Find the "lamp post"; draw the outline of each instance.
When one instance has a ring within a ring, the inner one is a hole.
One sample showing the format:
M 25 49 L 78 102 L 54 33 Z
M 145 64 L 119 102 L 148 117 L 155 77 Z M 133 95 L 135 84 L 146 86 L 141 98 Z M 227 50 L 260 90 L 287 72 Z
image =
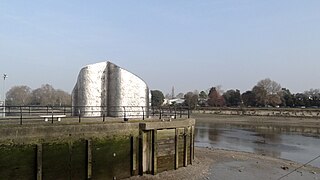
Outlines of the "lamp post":
M 6 106 L 5 102 L 6 104 L 6 99 L 5 86 L 5 82 L 6 78 L 8 78 L 7 74 L 3 74 L 3 80 L 4 78 L 3 85 L 3 99 L 4 97 L 3 104 L 3 117 L 5 117 L 5 111 Z

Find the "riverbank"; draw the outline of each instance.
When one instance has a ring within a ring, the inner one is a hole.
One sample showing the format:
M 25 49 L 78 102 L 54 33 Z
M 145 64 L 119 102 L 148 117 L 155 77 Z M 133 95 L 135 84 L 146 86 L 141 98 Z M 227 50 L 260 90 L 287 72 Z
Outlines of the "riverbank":
M 198 122 L 210 122 L 214 123 L 233 124 L 254 125 L 271 125 L 286 126 L 301 127 L 320 128 L 320 117 L 287 117 L 264 116 L 257 116 L 235 115 L 221 115 L 211 114 L 193 113 L 191 118 L 195 118 Z
M 156 180 L 160 179 L 173 180 L 179 179 L 181 180 L 188 179 L 199 180 L 203 179 L 224 180 L 234 179 L 241 180 L 272 179 L 278 179 L 284 176 L 282 179 L 311 180 L 320 179 L 320 168 L 313 167 L 308 165 L 300 168 L 287 176 L 284 175 L 303 165 L 298 163 L 286 160 L 263 156 L 251 153 L 240 152 L 216 149 L 203 148 L 195 147 L 195 159 L 194 164 L 174 171 L 168 171 L 152 176 L 153 175 L 137 176 L 128 178 L 128 180 Z

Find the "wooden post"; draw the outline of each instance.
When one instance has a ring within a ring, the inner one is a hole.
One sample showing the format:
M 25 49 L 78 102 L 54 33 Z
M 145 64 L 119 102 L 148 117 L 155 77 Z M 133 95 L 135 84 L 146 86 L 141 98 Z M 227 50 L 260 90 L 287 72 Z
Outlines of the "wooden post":
M 158 152 L 157 148 L 158 150 L 157 145 L 157 131 L 156 129 L 152 131 L 153 135 L 152 133 L 152 161 L 153 165 L 152 167 L 153 175 L 156 175 L 157 173 L 157 150 Z
M 135 138 L 136 137 L 131 136 L 131 176 L 134 176 L 136 174 L 137 166 L 136 168 L 137 158 L 137 151 L 136 146 L 137 148 L 136 144 L 137 142 Z
M 36 148 L 37 152 L 36 155 L 37 153 L 37 180 L 42 180 L 42 144 L 37 144 Z
M 194 156 L 194 126 L 189 127 L 191 128 L 190 135 L 190 160 L 191 166 L 193 164 Z
M 175 169 L 178 169 L 179 165 L 179 128 L 176 128 L 175 131 Z
M 187 137 L 188 129 L 186 128 L 184 128 L 184 164 L 185 168 L 188 164 L 187 161 L 188 163 L 188 159 L 186 158 L 188 158 L 188 154 L 187 141 Z
M 143 140 L 143 131 L 141 130 L 139 130 L 139 175 L 143 175 L 143 162 L 144 164 L 143 159 L 144 161 L 143 156 L 143 144 L 144 146 L 143 142 L 144 138 Z
M 92 144 L 91 140 L 87 140 L 86 142 L 87 146 L 87 179 L 91 179 L 92 177 Z

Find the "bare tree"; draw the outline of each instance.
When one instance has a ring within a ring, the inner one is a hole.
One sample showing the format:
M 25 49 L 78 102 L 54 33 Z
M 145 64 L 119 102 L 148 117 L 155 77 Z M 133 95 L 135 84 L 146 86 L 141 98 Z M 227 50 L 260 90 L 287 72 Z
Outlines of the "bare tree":
M 276 82 L 271 80 L 270 78 L 265 78 L 267 79 L 260 80 L 257 84 L 258 87 L 261 87 L 266 90 L 267 94 L 279 94 L 277 93 L 281 92 L 281 86 L 280 84 Z
M 184 104 L 185 102 L 185 106 L 186 105 L 192 109 L 195 109 L 198 103 L 198 94 L 194 94 L 193 92 L 189 92 L 184 95 L 185 100 Z
M 282 95 L 281 86 L 280 84 L 274 81 L 269 78 L 265 78 L 267 79 L 260 80 L 257 84 L 253 89 L 253 92 L 255 92 L 257 100 L 257 102 L 261 105 L 269 105 L 276 106 L 281 104 L 282 103 L 281 99 Z
M 55 90 L 51 85 L 47 84 L 43 85 L 42 84 L 41 88 L 36 89 L 32 91 L 32 104 L 35 105 L 71 105 L 71 95 L 68 93 L 61 90 Z
M 27 86 L 14 86 L 6 93 L 6 97 L 7 105 L 15 106 L 19 106 L 26 105 L 30 104 L 31 100 L 31 88 Z

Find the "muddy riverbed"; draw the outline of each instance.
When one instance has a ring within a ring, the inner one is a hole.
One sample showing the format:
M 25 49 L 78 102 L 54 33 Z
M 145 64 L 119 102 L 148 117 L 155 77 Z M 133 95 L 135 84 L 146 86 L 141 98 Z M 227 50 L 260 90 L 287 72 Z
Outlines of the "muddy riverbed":
M 318 119 L 285 118 L 271 118 L 269 119 L 264 117 L 226 116 L 210 116 L 196 115 L 197 120 L 195 138 L 196 146 L 201 147 L 206 147 L 231 150 L 249 152 L 272 157 L 286 159 L 301 163 L 305 163 L 314 158 L 320 155 L 320 133 L 318 124 L 320 120 Z M 310 163 L 310 164 L 317 167 L 320 167 L 320 158 Z

